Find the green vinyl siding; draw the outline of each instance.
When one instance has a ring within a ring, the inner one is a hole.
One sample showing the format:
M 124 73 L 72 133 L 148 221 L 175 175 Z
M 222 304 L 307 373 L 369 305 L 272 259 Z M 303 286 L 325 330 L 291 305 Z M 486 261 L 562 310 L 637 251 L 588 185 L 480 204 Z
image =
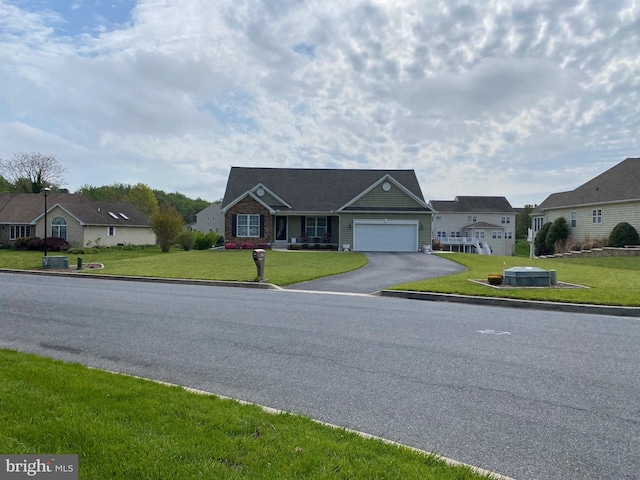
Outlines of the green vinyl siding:
M 390 191 L 385 191 L 380 184 L 348 207 L 389 207 L 391 208 L 404 207 L 416 208 L 414 207 L 424 207 L 394 184 L 390 182 L 388 182 L 391 186 Z

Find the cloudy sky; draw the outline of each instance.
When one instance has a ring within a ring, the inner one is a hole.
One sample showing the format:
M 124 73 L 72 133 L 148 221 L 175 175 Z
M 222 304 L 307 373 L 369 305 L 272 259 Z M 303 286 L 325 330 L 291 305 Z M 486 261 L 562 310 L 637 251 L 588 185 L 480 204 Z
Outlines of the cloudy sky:
M 8 159 L 16 152 L 37 152 L 56 155 L 67 169 L 65 186 L 72 191 L 80 186 L 143 182 L 154 188 L 211 201 L 222 198 L 230 166 L 329 168 L 415 168 L 426 200 L 451 200 L 457 195 L 505 195 L 514 206 L 541 202 L 551 192 L 570 190 L 628 157 L 640 157 L 640 0 L 575 1 L 339 0 L 0 0 L 0 158 Z

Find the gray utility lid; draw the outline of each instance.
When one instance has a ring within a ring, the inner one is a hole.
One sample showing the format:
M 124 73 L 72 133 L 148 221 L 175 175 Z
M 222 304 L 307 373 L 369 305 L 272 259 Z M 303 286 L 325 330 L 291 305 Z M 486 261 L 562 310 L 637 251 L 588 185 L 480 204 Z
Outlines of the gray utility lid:
M 506 269 L 505 272 L 547 272 L 547 271 L 541 268 L 537 267 L 511 267 L 513 268 Z

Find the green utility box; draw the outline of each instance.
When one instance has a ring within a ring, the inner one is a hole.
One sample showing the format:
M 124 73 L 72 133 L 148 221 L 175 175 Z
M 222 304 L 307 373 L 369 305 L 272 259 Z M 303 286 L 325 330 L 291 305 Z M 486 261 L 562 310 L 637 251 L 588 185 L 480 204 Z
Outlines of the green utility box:
M 48 269 L 69 269 L 69 264 L 68 257 L 64 256 L 44 256 L 42 262 L 43 268 Z

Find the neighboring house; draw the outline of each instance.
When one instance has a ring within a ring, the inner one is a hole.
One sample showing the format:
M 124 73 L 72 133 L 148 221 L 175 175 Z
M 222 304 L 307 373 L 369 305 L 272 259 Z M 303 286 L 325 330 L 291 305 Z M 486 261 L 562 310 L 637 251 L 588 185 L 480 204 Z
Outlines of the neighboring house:
M 571 239 L 577 243 L 604 238 L 608 239 L 613 228 L 620 222 L 628 222 L 640 232 L 640 158 L 628 158 L 582 185 L 571 191 L 552 194 L 531 212 L 533 235 L 546 223 L 555 221 L 558 217 L 564 217 L 569 227 Z
M 224 217 L 221 211 L 221 205 L 218 203 L 213 203 L 196 214 L 196 222 L 193 229 L 205 233 L 213 232 L 224 236 Z
M 470 253 L 505 255 L 510 256 L 515 255 L 515 242 L 516 212 L 505 197 L 465 196 L 458 196 L 452 201 L 431 200 L 430 204 L 436 210 L 432 230 L 434 240 L 438 241 L 446 250 Z
M 156 237 L 149 227 L 149 218 L 131 204 L 94 201 L 81 195 L 62 193 L 50 193 L 47 198 L 47 237 L 62 237 L 73 246 L 133 244 L 139 245 L 156 244 Z M 45 197 L 40 194 L 0 194 L 0 245 L 13 245 L 16 239 L 35 236 L 43 238 L 45 233 Z
M 226 242 L 280 245 L 284 246 L 296 243 L 326 243 L 342 249 L 362 251 L 397 251 L 416 252 L 430 245 L 432 208 L 425 202 L 414 170 L 305 169 L 232 167 L 220 211 L 225 215 L 225 238 Z

